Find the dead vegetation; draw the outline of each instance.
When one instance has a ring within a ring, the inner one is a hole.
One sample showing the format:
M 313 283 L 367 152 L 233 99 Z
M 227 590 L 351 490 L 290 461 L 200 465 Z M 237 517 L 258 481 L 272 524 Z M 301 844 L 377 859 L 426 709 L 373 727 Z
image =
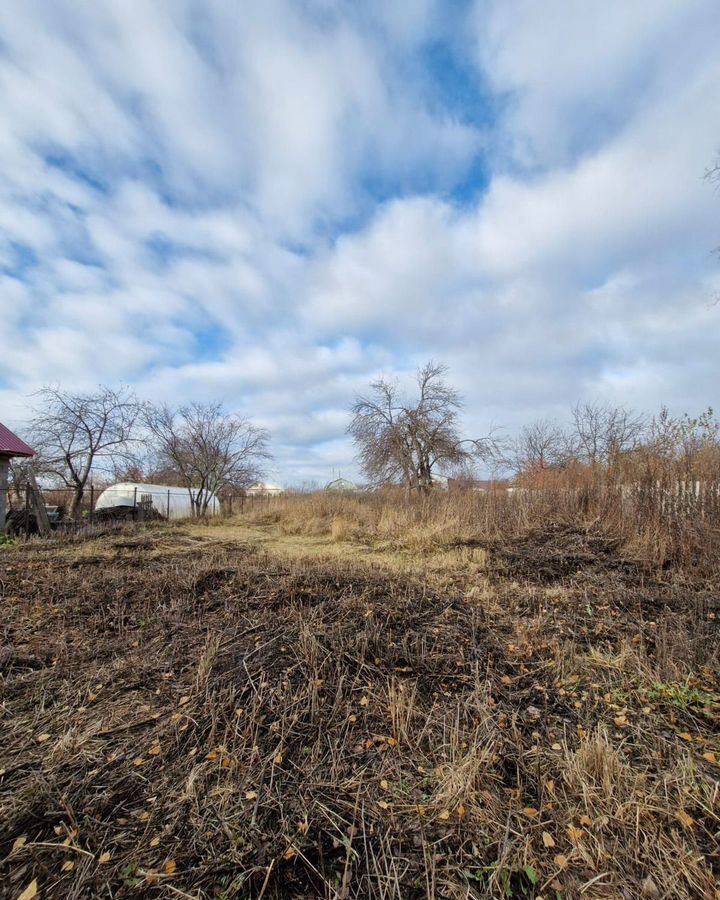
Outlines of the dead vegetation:
M 641 897 L 716 897 L 719 853 L 718 592 L 714 579 L 644 566 L 622 554 L 622 542 L 597 529 L 558 526 L 485 539 L 482 565 L 460 567 L 444 580 L 394 575 L 371 565 L 280 558 L 217 536 L 155 526 L 60 544 L 34 542 L 1 551 L 0 580 L 4 615 L 0 657 L 3 698 L 0 738 L 1 893 L 14 899 L 34 884 L 43 897 L 138 896 L 221 898 Z M 331 516 L 332 540 L 349 539 Z

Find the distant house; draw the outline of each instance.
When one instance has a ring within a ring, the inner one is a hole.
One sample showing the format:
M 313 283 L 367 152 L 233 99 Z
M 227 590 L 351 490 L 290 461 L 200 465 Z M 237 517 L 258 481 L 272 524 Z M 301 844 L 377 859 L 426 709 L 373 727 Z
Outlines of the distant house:
M 10 459 L 18 457 L 29 458 L 36 456 L 36 452 L 0 422 L 0 533 L 5 530 L 8 484 L 8 472 Z
M 259 482 L 246 489 L 246 495 L 250 497 L 260 496 L 265 497 L 271 497 L 278 496 L 284 493 L 284 488 L 275 484 Z
M 324 490 L 331 492 L 357 492 L 359 489 L 357 485 L 348 479 L 342 478 L 338 478 L 331 481 L 325 486 Z

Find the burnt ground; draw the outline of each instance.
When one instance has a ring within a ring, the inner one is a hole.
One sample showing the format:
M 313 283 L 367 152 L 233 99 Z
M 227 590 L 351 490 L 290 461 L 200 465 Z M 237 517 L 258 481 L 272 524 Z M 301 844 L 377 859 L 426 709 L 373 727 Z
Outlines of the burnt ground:
M 718 627 L 720 601 L 716 585 L 676 573 L 648 573 L 601 534 L 554 528 L 491 548 L 484 573 L 454 573 L 448 586 L 339 561 L 289 561 L 246 546 L 156 525 L 64 544 L 34 542 L 0 552 L 2 727 L 0 731 L 0 896 L 15 897 L 34 886 L 43 897 L 560 897 L 712 897 L 717 886 L 719 845 Z

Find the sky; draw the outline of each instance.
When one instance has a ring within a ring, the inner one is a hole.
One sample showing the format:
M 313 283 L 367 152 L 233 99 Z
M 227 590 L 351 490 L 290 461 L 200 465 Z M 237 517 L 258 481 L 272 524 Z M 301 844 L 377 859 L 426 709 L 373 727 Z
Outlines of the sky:
M 274 480 L 290 485 L 358 474 L 346 430 L 351 402 L 379 374 L 405 379 L 431 357 L 449 366 L 448 378 L 464 395 L 463 430 L 471 438 L 499 426 L 510 436 L 524 423 L 545 416 L 564 418 L 576 400 L 608 401 L 637 409 L 696 413 L 718 402 L 720 343 L 720 192 L 703 177 L 720 149 L 720 12 L 715 0 L 342 0 L 3 0 L 0 11 L 0 421 L 22 426 L 34 391 L 46 383 L 85 390 L 99 384 L 132 385 L 141 397 L 174 404 L 215 399 L 271 430 Z

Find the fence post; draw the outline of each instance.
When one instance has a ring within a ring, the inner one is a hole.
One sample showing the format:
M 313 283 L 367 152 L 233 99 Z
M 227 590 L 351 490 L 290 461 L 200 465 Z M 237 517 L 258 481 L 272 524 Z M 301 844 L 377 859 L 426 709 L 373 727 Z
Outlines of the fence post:
M 133 511 L 133 519 L 136 520 L 137 518 L 137 487 L 134 488 Z
M 168 489 L 167 494 L 167 519 L 169 522 L 170 518 L 170 489 Z
M 89 518 L 89 522 L 92 523 L 94 519 L 94 485 L 91 481 L 90 490 L 90 503 Z
M 26 483 L 25 498 L 24 523 L 25 535 L 26 541 L 29 536 L 29 521 L 30 499 L 30 483 Z

